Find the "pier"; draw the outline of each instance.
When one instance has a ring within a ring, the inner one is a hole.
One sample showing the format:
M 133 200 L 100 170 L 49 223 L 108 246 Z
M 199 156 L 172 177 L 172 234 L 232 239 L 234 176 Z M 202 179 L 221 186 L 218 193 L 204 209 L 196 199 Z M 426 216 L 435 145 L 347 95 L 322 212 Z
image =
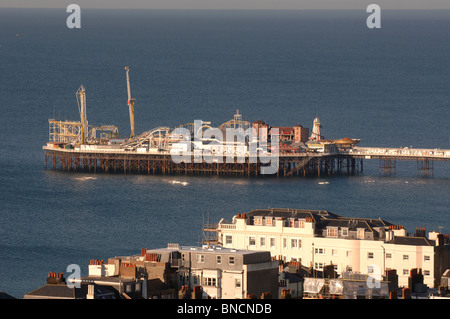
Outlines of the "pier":
M 415 161 L 417 164 L 417 176 L 434 176 L 434 161 L 450 161 L 450 150 L 432 149 L 422 149 L 424 148 L 417 149 L 405 147 L 403 148 L 392 148 L 370 147 L 355 147 L 348 151 L 348 154 L 354 158 L 361 159 L 379 159 L 379 171 L 381 175 L 391 175 L 395 174 L 397 163 L 397 161 Z
M 55 147 L 44 146 L 45 162 L 45 168 L 73 172 L 86 172 L 127 173 L 174 175 L 226 175 L 249 176 L 260 176 L 262 167 L 267 166 L 268 159 L 260 158 L 256 160 L 246 156 L 243 161 L 225 162 L 216 162 L 207 156 L 203 156 L 201 163 L 192 155 L 190 163 L 177 163 L 173 161 L 171 155 L 166 152 L 140 153 L 131 151 L 109 150 L 87 150 L 63 149 Z M 379 170 L 381 175 L 390 175 L 395 174 L 397 161 L 417 161 L 417 176 L 433 176 L 433 161 L 450 161 L 450 150 L 415 150 L 375 148 L 361 148 L 357 147 L 345 152 L 327 153 L 320 153 L 280 154 L 278 158 L 278 167 L 275 174 L 266 174 L 266 176 L 315 176 L 352 175 L 363 172 L 364 160 L 379 160 Z
M 192 123 L 181 124 L 174 128 L 160 126 L 135 136 L 135 121 L 134 114 L 135 100 L 131 95 L 129 75 L 129 68 L 125 66 L 128 97 L 127 103 L 130 117 L 130 136 L 122 139 L 115 125 L 92 126 L 88 124 L 86 108 L 86 89 L 81 85 L 76 94 L 81 121 L 61 121 L 49 118 L 49 142 L 43 146 L 45 167 L 65 171 L 121 173 L 203 175 L 274 176 L 312 176 L 353 175 L 363 171 L 363 160 L 378 159 L 380 175 L 391 175 L 395 174 L 398 161 L 417 161 L 417 176 L 434 176 L 434 161 L 450 161 L 450 150 L 430 149 L 357 147 L 361 140 L 347 137 L 338 139 L 325 139 L 321 130 L 322 126 L 318 116 L 314 119 L 311 134 L 309 129 L 299 124 L 289 127 L 273 126 L 260 120 L 250 122 L 244 120 L 238 109 L 232 119 L 214 128 L 209 121 L 196 120 Z M 177 160 L 177 154 L 182 154 L 181 160 Z
M 225 175 L 260 176 L 263 167 L 268 167 L 268 162 L 275 159 L 260 157 L 256 159 L 246 156 L 243 161 L 234 160 L 234 162 L 223 161 L 219 162 L 207 156 L 203 156 L 201 163 L 192 154 L 190 163 L 177 163 L 172 160 L 172 156 L 166 152 L 161 152 L 144 154 L 130 151 L 94 150 L 82 150 L 63 149 L 55 147 L 44 146 L 45 162 L 45 168 L 73 172 L 139 173 L 146 174 L 211 175 Z M 280 154 L 278 158 L 278 167 L 273 174 L 264 174 L 270 176 L 312 176 L 347 174 L 353 174 L 363 170 L 362 159 L 355 159 L 351 155 L 337 154 Z

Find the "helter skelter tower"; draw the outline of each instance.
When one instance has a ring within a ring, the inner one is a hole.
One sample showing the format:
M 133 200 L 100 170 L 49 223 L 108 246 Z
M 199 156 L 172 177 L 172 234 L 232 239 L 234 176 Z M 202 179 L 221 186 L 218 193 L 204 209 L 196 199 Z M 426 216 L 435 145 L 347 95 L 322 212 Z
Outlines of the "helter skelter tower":
M 317 141 L 323 139 L 323 137 L 320 130 L 322 126 L 321 125 L 319 118 L 316 115 L 316 118 L 314 119 L 312 132 L 310 138 L 310 140 L 314 140 Z

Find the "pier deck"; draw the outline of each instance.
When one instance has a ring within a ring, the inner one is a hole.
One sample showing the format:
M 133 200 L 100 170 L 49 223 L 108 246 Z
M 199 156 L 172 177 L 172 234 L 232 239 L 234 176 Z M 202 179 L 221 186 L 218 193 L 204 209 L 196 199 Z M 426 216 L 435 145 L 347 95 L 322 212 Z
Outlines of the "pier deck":
M 110 172 L 125 173 L 170 174 L 199 175 L 229 175 L 260 176 L 262 167 L 269 167 L 273 157 L 264 157 L 252 158 L 245 156 L 241 162 L 236 159 L 232 162 L 227 161 L 219 162 L 208 156 L 203 155 L 203 159 L 201 162 L 192 155 L 190 163 L 175 163 L 168 152 L 140 153 L 132 151 L 104 150 L 70 150 L 44 146 L 45 160 L 45 169 L 51 164 L 51 168 L 66 171 Z M 283 176 L 299 176 L 327 174 L 331 175 L 345 172 L 349 174 L 354 173 L 359 167 L 357 160 L 348 155 L 344 155 L 336 153 L 304 153 L 300 154 L 280 154 L 278 158 L 278 168 L 275 173 L 268 175 Z
M 200 175 L 226 175 L 259 176 L 262 168 L 270 166 L 270 160 L 274 159 L 261 157 L 257 159 L 246 156 L 240 162 L 236 159 L 232 162 L 227 161 L 219 162 L 211 157 L 205 156 L 200 160 L 192 155 L 190 163 L 175 163 L 168 152 L 159 152 L 151 153 L 145 152 L 127 151 L 120 149 L 63 149 L 55 147 L 44 146 L 45 160 L 45 169 L 51 162 L 51 168 L 66 171 L 109 172 L 124 173 L 165 174 Z M 380 172 L 386 175 L 395 173 L 396 161 L 417 161 L 417 169 L 418 175 L 429 175 L 433 173 L 433 161 L 450 161 L 450 150 L 420 149 L 368 148 L 356 147 L 348 151 L 332 153 L 280 153 L 278 157 L 278 168 L 272 176 L 312 176 L 347 174 L 354 174 L 363 171 L 363 159 L 378 159 Z

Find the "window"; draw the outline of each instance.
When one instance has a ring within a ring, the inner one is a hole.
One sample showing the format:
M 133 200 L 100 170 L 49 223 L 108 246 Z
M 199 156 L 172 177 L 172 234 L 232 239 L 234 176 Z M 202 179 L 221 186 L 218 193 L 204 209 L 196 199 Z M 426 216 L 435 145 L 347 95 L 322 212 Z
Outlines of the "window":
M 386 253 L 386 259 L 392 259 L 392 254 L 390 253 Z
M 321 248 L 315 248 L 315 254 L 321 255 L 325 254 L 325 249 Z
M 199 254 L 198 256 L 197 254 L 197 262 L 200 263 L 204 263 L 204 255 Z
M 336 228 L 328 228 L 327 231 L 327 237 L 337 237 L 338 235 L 338 229 Z
M 235 262 L 235 257 L 234 256 L 230 256 L 229 259 L 229 264 L 234 264 Z
M 217 254 L 216 259 L 217 264 L 221 264 L 222 260 L 221 256 L 219 254 L 218 256 Z
M 297 248 L 298 247 L 297 244 L 297 239 L 291 239 L 291 248 Z
M 299 220 L 299 226 L 297 227 L 301 228 L 305 228 L 305 221 L 303 220 Z
M 283 238 L 283 248 L 287 248 L 287 238 Z
M 293 238 L 295 239 L 291 239 L 291 248 L 301 248 L 301 239 L 297 239 Z
M 348 228 L 342 228 L 342 236 L 343 236 L 347 237 L 348 235 Z
M 251 246 L 255 246 L 256 244 L 256 240 L 254 236 L 250 237 L 249 238 L 249 245 Z
M 423 276 L 430 276 L 430 271 L 428 270 L 424 270 L 423 274 L 425 275 Z
M 370 274 L 374 273 L 374 266 L 373 265 L 369 265 L 367 271 L 368 274 Z
M 403 275 L 409 275 L 409 270 L 407 269 L 403 269 Z
M 276 243 L 275 238 L 270 238 L 270 247 L 275 247 L 276 245 Z
M 405 261 L 409 260 L 409 255 L 403 255 L 403 260 Z
M 430 261 L 430 256 L 426 255 L 424 257 L 424 261 Z
M 241 279 L 239 278 L 235 278 L 235 288 L 240 288 L 241 286 Z
M 322 263 L 315 263 L 315 269 L 319 270 L 323 270 L 324 264 Z
M 199 276 L 194 275 L 193 278 L 193 283 L 194 285 L 198 285 L 199 283 Z
M 206 286 L 212 286 L 212 287 L 216 286 L 216 278 L 212 278 L 206 277 L 203 279 L 204 281 L 203 285 Z
M 260 237 L 260 245 L 261 247 L 265 247 L 265 237 Z
M 225 236 L 226 240 L 226 244 L 227 244 L 231 245 L 232 243 L 232 236 L 231 235 L 227 235 Z
M 369 259 L 373 259 L 374 257 L 374 253 L 372 252 L 368 252 L 367 257 Z
M 352 251 L 346 251 L 346 257 L 347 257 L 351 258 L 352 256 Z
M 336 249 L 332 249 L 332 256 L 338 256 L 338 250 Z
M 254 225 L 262 225 L 262 217 L 255 217 L 254 220 Z
M 265 221 L 267 226 L 272 226 L 272 218 L 266 218 Z

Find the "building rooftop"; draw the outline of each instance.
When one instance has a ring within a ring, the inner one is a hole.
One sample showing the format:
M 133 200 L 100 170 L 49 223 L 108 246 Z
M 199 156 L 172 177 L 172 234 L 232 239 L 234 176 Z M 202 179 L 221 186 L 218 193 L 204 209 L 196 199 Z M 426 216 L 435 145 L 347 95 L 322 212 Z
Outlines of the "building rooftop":
M 268 217 L 294 218 L 318 217 L 316 219 L 325 218 L 336 218 L 341 216 L 327 211 L 311 210 L 300 209 L 278 208 L 269 208 L 267 209 L 256 209 L 246 213 L 246 217 L 253 217 L 257 216 Z
M 235 224 L 238 219 L 244 219 L 247 225 L 264 226 L 270 227 L 276 225 L 281 220 L 283 227 L 302 228 L 305 222 L 313 222 L 313 228 L 314 236 L 351 239 L 382 240 L 395 244 L 404 245 L 427 246 L 433 246 L 447 244 L 450 242 L 448 235 L 439 234 L 436 238 L 430 234 L 428 238 L 425 235 L 425 228 L 417 227 L 415 235 L 407 233 L 403 226 L 397 225 L 380 218 L 366 218 L 344 217 L 329 211 L 285 208 L 270 208 L 266 209 L 255 209 L 246 213 L 236 214 L 231 222 L 223 219 L 218 224 L 223 225 L 225 230 L 227 224 Z M 270 219 L 276 220 L 274 224 Z
M 4 292 L 0 291 L 0 299 L 16 299 L 16 298 Z
M 394 237 L 393 242 L 395 244 L 405 245 L 424 246 L 435 246 L 436 244 L 435 240 L 430 240 L 424 237 L 401 237 L 398 236 Z
M 47 284 L 30 292 L 24 295 L 24 299 L 85 299 L 88 292 L 88 285 L 83 284 L 78 288 L 73 287 L 72 289 L 65 284 Z M 119 297 L 115 289 L 99 285 L 94 285 L 95 292 L 99 295 L 115 295 L 116 298 L 120 298 Z
M 311 218 L 316 224 L 316 228 L 337 227 L 347 227 L 351 229 L 363 228 L 371 230 L 377 227 L 388 227 L 393 224 L 382 219 L 364 218 L 360 218 L 344 217 L 328 211 L 318 210 L 293 209 L 279 208 L 271 208 L 269 209 L 256 209 L 246 213 L 246 216 L 251 218 L 258 217 L 268 217 L 288 219 L 302 219 Z
M 60 299 L 63 298 L 72 299 L 76 299 L 85 298 L 87 291 L 87 289 L 82 289 L 70 288 L 64 284 L 47 284 L 30 292 L 25 295 L 24 298 L 34 298 L 32 297 L 41 298 L 56 298 Z M 85 285 L 81 287 L 86 288 Z
M 266 254 L 266 251 L 261 251 L 241 250 L 229 248 L 225 248 L 221 246 L 211 245 L 203 245 L 202 247 L 194 246 L 178 246 L 172 244 L 165 248 L 153 249 L 148 249 L 146 253 L 159 252 L 171 252 L 175 251 L 184 252 L 198 252 L 216 254 L 220 252 L 222 254 L 247 255 L 258 253 Z

